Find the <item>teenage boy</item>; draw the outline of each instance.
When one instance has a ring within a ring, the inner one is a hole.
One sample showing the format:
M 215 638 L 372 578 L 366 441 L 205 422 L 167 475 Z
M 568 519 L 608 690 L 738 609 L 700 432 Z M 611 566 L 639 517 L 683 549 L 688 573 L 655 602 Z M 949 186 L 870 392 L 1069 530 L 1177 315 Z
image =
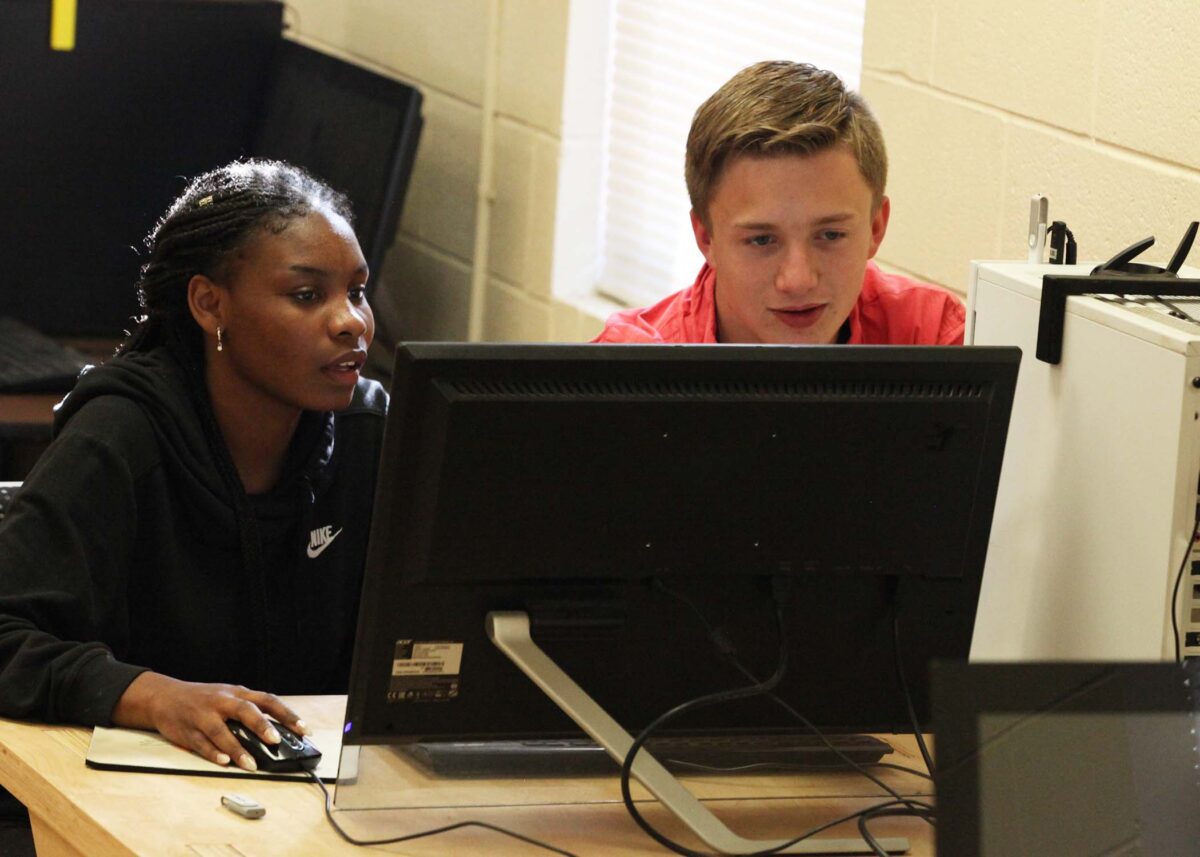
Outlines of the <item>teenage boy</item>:
M 705 261 L 694 284 L 651 307 L 614 312 L 595 341 L 615 343 L 962 344 L 965 312 L 959 300 L 944 289 L 881 271 L 872 260 L 884 238 L 891 208 L 885 190 L 887 163 L 881 132 L 864 101 L 834 74 L 806 64 L 774 61 L 755 64 L 737 73 L 696 111 L 687 142 L 685 168 L 694 236 Z

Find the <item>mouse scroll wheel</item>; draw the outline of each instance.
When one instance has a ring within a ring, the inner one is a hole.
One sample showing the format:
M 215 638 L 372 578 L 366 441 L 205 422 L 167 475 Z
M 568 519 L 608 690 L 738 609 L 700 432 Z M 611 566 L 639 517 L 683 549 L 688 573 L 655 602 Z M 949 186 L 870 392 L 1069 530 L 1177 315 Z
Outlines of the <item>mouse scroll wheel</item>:
M 281 737 L 286 745 L 293 749 L 301 749 L 303 745 L 296 737 L 288 734 L 283 734 Z

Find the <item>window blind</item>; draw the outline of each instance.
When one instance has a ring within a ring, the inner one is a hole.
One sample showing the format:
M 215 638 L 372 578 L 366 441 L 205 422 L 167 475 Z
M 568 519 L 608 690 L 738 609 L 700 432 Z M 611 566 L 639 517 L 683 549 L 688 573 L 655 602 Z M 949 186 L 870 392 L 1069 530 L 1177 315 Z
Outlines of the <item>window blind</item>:
M 738 70 L 759 60 L 782 59 L 806 62 L 834 71 L 854 90 L 860 83 L 864 0 L 744 0 L 735 3 L 700 0 L 615 0 L 607 113 L 602 265 L 599 291 L 629 305 L 647 305 L 691 283 L 703 260 L 695 246 L 688 218 L 689 206 L 683 175 L 684 150 L 691 119 L 698 105 Z

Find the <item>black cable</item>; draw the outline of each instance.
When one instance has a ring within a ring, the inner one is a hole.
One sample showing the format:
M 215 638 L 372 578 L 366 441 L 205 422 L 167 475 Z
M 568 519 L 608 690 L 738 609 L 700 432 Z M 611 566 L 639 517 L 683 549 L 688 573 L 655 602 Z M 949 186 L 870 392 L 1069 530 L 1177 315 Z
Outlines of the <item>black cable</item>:
M 788 666 L 788 650 L 782 598 L 779 591 L 783 584 L 777 578 L 772 580 L 775 597 L 775 612 L 780 645 L 779 659 L 774 673 L 766 680 L 747 687 L 717 692 L 681 703 L 658 717 L 640 732 L 631 745 L 622 764 L 620 783 L 623 802 L 629 815 L 650 837 L 669 850 L 687 857 L 700 857 L 702 853 L 686 848 L 658 831 L 640 814 L 632 798 L 630 783 L 633 762 L 647 739 L 658 728 L 681 715 L 708 706 L 763 694 L 771 690 L 782 680 Z M 777 853 L 783 846 L 753 853 L 763 855 Z M 710 634 L 714 630 L 705 622 Z
M 864 815 L 893 806 L 902 805 L 912 810 L 900 814 L 932 817 L 936 811 L 932 805 L 913 798 L 905 798 L 900 800 L 890 800 L 852 812 L 816 826 L 797 836 L 781 843 L 776 847 L 746 854 L 742 857 L 764 857 L 776 854 L 796 844 L 846 822 L 857 819 Z M 703 852 L 694 851 L 665 838 L 659 839 L 660 834 L 655 831 L 650 834 L 667 848 L 686 857 L 711 857 Z M 885 851 L 884 857 L 888 857 Z
M 766 855 L 775 854 L 780 851 L 846 822 L 854 820 L 865 814 L 901 803 L 896 801 L 887 801 L 863 809 L 852 812 L 819 825 L 794 838 L 780 844 L 777 848 L 772 850 L 755 852 L 741 857 L 762 857 Z M 932 805 L 914 800 L 910 803 L 917 803 L 917 810 L 932 814 L 935 810 Z M 698 857 L 711 857 L 701 852 L 689 851 L 680 846 L 681 851 L 676 852 L 691 855 L 698 855 Z M 919 814 L 915 812 L 906 814 Z
M 845 766 L 850 768 L 867 778 L 898 802 L 905 803 L 909 800 L 832 744 L 819 728 L 784 700 L 775 694 L 769 692 L 765 695 L 782 708 L 806 729 L 820 739 L 831 752 L 841 759 Z M 698 618 L 727 662 L 745 676 L 752 682 L 758 683 L 759 679 L 750 672 L 736 657 L 732 644 L 712 626 L 694 602 L 682 594 L 671 589 L 657 579 L 653 582 L 657 588 L 687 605 Z M 929 775 L 925 778 L 932 779 L 932 767 L 928 767 Z M 915 773 L 920 773 L 909 769 L 903 769 Z
M 691 857 L 701 854 L 697 851 L 693 851 L 660 833 L 637 810 L 630 788 L 630 777 L 638 751 L 656 729 L 683 714 L 702 708 L 766 693 L 782 680 L 787 669 L 787 646 L 782 644 L 780 658 L 774 672 L 766 681 L 743 688 L 724 690 L 681 703 L 658 717 L 637 735 L 625 756 L 625 760 L 620 767 L 620 795 L 630 816 L 647 835 L 668 850 Z M 784 619 L 778 601 L 776 601 L 776 615 L 782 642 L 786 642 Z M 757 853 L 768 855 L 780 849 L 768 849 Z
M 895 665 L 904 700 L 919 750 L 930 774 L 935 770 L 932 757 L 925 742 L 921 727 L 916 714 L 902 664 L 898 606 L 893 604 L 892 618 Z
M 805 833 L 780 845 L 776 851 L 766 853 L 776 853 L 780 850 L 784 849 L 845 822 L 859 818 L 867 814 L 895 805 L 898 801 L 886 801 L 848 814 L 811 829 Z M 918 810 L 932 814 L 935 810 L 932 805 L 917 801 L 911 802 L 918 804 Z M 910 813 L 900 813 L 918 815 L 917 811 Z M 755 855 L 747 855 L 747 857 L 755 857 Z M 756 852 L 760 855 L 764 852 Z M 885 851 L 884 857 L 888 857 Z
M 504 834 L 565 857 L 577 857 L 577 855 L 524 835 L 485 822 L 467 821 L 400 837 L 378 840 L 358 840 L 352 837 L 341 828 L 332 814 L 331 797 L 323 782 L 313 771 L 307 771 L 309 775 L 320 788 L 324 796 L 326 817 L 341 838 L 351 844 L 362 846 L 385 845 L 435 835 L 470 826 L 477 826 Z M 760 855 L 772 854 L 845 822 L 870 814 L 885 814 L 878 812 L 902 802 L 892 800 L 850 813 L 813 828 L 801 835 L 782 844 L 776 849 L 756 853 Z M 923 812 L 933 813 L 933 806 L 919 801 L 906 801 L 918 805 L 914 811 L 894 813 L 917 815 Z M 684 851 L 680 853 L 701 855 L 701 852 Z
M 687 857 L 704 857 L 703 853 L 689 849 L 655 830 L 640 814 L 633 803 L 630 788 L 630 778 L 633 761 L 644 743 L 653 731 L 670 720 L 696 708 L 733 699 L 765 694 L 799 720 L 850 766 L 866 776 L 895 798 L 889 801 L 859 810 L 813 828 L 774 847 L 755 852 L 745 857 L 759 857 L 777 853 L 839 824 L 859 817 L 865 813 L 901 804 L 911 810 L 910 814 L 930 818 L 934 811 L 932 806 L 916 799 L 903 797 L 832 745 L 818 729 L 789 705 L 770 691 L 782 678 L 787 666 L 788 650 L 784 612 L 787 580 L 776 578 L 772 581 L 775 600 L 775 610 L 780 646 L 779 662 L 773 676 L 761 682 L 734 657 L 731 642 L 714 627 L 692 601 L 655 580 L 655 586 L 688 606 L 695 613 L 722 655 L 754 684 L 742 689 L 720 692 L 695 699 L 677 706 L 655 720 L 637 736 L 626 755 L 621 772 L 622 798 L 628 813 L 647 834 L 669 850 Z
M 869 821 L 882 816 L 918 816 L 929 822 L 934 812 L 932 807 L 926 804 L 924 808 L 914 809 L 908 806 L 902 807 L 893 807 L 894 801 L 866 809 L 859 814 L 857 824 L 860 834 L 864 841 L 878 857 L 889 857 L 887 852 L 874 837 L 869 830 L 867 825 Z
M 1196 508 L 1196 518 L 1190 539 L 1184 552 L 1177 575 L 1174 582 L 1171 604 L 1171 617 L 1173 634 L 1175 662 L 1181 662 L 1181 655 L 1180 636 L 1178 622 L 1177 607 L 1180 585 L 1197 539 L 1200 535 L 1200 502 Z
M 818 737 L 826 746 L 830 750 L 843 761 L 843 767 L 848 767 L 870 780 L 897 801 L 901 803 L 906 803 L 913 799 L 902 796 L 898 792 L 842 751 L 832 744 L 819 728 L 784 700 L 772 693 L 767 693 L 768 698 L 775 702 L 790 714 L 808 730 Z M 733 665 L 754 681 L 753 676 L 739 663 L 735 661 Z
M 391 844 L 428 837 L 467 827 L 478 827 L 494 831 L 564 857 L 577 857 L 577 855 L 538 840 L 486 822 L 471 820 L 459 822 L 441 827 L 391 838 L 372 840 L 360 840 L 351 836 L 339 825 L 332 812 L 332 797 L 325 785 L 313 770 L 307 770 L 308 774 L 319 787 L 324 796 L 325 812 L 328 821 L 343 840 L 351 844 L 361 846 L 371 846 Z

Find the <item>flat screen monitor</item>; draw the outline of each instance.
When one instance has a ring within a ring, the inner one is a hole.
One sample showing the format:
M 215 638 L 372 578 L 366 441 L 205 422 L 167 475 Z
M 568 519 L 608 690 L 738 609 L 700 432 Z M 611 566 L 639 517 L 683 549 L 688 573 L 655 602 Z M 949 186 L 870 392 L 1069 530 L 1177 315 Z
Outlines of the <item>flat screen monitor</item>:
M 49 45 L 50 4 L 28 0 L 0 0 L 0 113 L 4 118 L 0 142 L 0 228 L 3 238 L 0 310 L 52 335 L 119 337 L 138 310 L 134 285 L 144 257 L 143 238 L 183 187 L 183 180 L 247 153 L 282 28 L 282 3 L 266 0 L 233 3 L 204 0 L 91 0 L 78 4 L 74 49 L 55 51 Z
M 49 4 L 35 0 L 0 0 L 0 115 L 11 117 L 0 136 L 0 222 L 4 243 L 0 311 L 55 336 L 119 337 L 138 310 L 134 285 L 145 254 L 143 239 L 189 178 L 242 157 L 285 159 L 304 167 L 350 197 L 356 216 L 356 228 L 375 283 L 396 230 L 421 128 L 421 92 L 387 76 L 283 38 L 283 4 L 274 0 L 92 0 L 79 4 L 74 50 L 57 52 L 49 47 Z
M 967 857 L 1082 854 L 1131 855 L 1195 854 L 1200 844 L 1200 750 L 1197 739 L 1200 708 L 1200 662 L 1193 658 L 1184 663 L 991 663 L 937 662 L 933 663 L 934 723 L 937 734 L 938 853 Z
M 386 253 L 395 238 L 422 126 L 420 91 L 409 85 L 289 40 L 283 40 L 277 48 L 265 102 L 250 151 L 256 156 L 283 160 L 302 166 L 351 199 L 356 219 L 355 229 L 371 273 L 368 289 L 380 281 Z
M 710 625 L 750 671 L 766 677 L 781 657 L 772 590 L 786 580 L 785 612 L 791 664 L 776 693 L 821 728 L 861 732 L 912 731 L 894 660 L 894 627 L 921 728 L 929 722 L 927 662 L 968 655 L 1020 351 L 1014 348 L 417 344 L 398 347 L 375 504 L 349 696 L 345 741 L 348 745 L 580 735 L 579 728 L 487 638 L 484 622 L 491 611 L 526 611 L 535 643 L 631 733 L 682 701 L 748 683 L 718 652 Z M 672 726 L 686 732 L 796 729 L 789 713 L 759 697 L 704 709 Z

